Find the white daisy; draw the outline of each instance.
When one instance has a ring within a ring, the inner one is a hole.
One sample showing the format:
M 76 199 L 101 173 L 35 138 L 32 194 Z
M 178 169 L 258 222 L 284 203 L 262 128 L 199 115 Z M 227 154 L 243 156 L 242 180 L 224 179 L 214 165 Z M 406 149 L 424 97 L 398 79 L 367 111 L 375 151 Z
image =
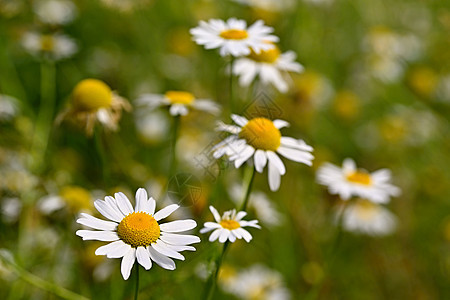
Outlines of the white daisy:
M 134 209 L 126 196 L 122 193 L 116 193 L 115 197 L 107 196 L 104 201 L 96 200 L 94 204 L 97 210 L 110 221 L 101 220 L 83 212 L 77 222 L 78 223 L 98 230 L 78 230 L 76 234 L 86 240 L 95 240 L 112 242 L 100 247 L 95 251 L 95 255 L 105 255 L 109 258 L 122 258 L 121 269 L 122 276 L 126 281 L 129 277 L 135 260 L 148 271 L 152 266 L 152 261 L 167 270 L 173 270 L 177 267 L 171 257 L 182 260 L 186 259 L 179 252 L 186 250 L 196 251 L 194 247 L 188 245 L 201 242 L 197 236 L 181 234 L 176 233 L 196 228 L 195 220 L 179 220 L 161 224 L 157 223 L 172 213 L 180 207 L 175 204 L 170 205 L 155 213 L 156 202 L 152 197 L 148 198 L 146 190 L 141 188 L 136 191 L 136 204 Z
M 256 53 L 251 48 L 251 53 L 246 57 L 237 59 L 233 66 L 233 74 L 238 75 L 239 77 L 239 83 L 243 86 L 249 86 L 255 78 L 259 76 L 263 84 L 273 84 L 279 91 L 284 93 L 288 91 L 287 72 L 294 72 L 299 73 L 303 71 L 303 66 L 295 61 L 297 55 L 292 51 L 281 53 L 278 47 L 275 44 L 272 49 L 266 50 L 261 50 L 260 53 Z
M 197 44 L 204 45 L 206 49 L 211 49 L 220 48 L 220 55 L 225 56 L 229 54 L 236 57 L 250 54 L 252 48 L 257 54 L 262 50 L 268 50 L 274 47 L 270 42 L 277 42 L 279 38 L 270 34 L 274 31 L 272 27 L 265 26 L 263 21 L 259 20 L 247 28 L 247 23 L 243 20 L 239 20 L 235 18 L 231 18 L 226 21 L 216 19 L 212 19 L 207 22 L 200 21 L 199 26 L 191 29 L 190 32 L 193 36 L 193 38 Z
M 342 200 L 348 200 L 351 196 L 356 196 L 364 198 L 376 203 L 385 203 L 389 202 L 391 196 L 398 196 L 401 192 L 399 188 L 391 184 L 390 185 L 391 175 L 390 169 L 381 169 L 372 173 L 369 173 L 365 170 L 361 169 L 357 169 L 355 162 L 352 159 L 348 158 L 344 160 L 342 168 L 339 167 L 330 163 L 326 163 L 317 170 L 317 179 L 318 183 L 327 186 L 330 193 L 333 194 L 339 194 Z
M 170 114 L 173 116 L 181 115 L 183 116 L 188 114 L 189 108 L 193 108 L 199 110 L 211 113 L 217 115 L 220 111 L 220 106 L 212 101 L 207 99 L 196 99 L 194 95 L 191 93 L 183 91 L 168 91 L 164 94 L 145 94 L 140 96 L 136 101 L 136 104 L 146 106 L 150 109 L 154 109 L 161 106 L 169 106 Z
M 36 32 L 28 32 L 23 35 L 21 43 L 24 49 L 32 55 L 38 57 L 43 57 L 52 59 L 57 60 L 65 59 L 70 57 L 78 51 L 78 47 L 74 40 L 66 35 L 58 33 L 52 34 L 43 34 Z
M 346 206 L 341 205 L 336 212 L 336 216 L 338 216 L 342 213 L 342 209 L 344 209 L 342 217 L 342 225 L 345 230 L 352 232 L 361 233 L 376 236 L 386 235 L 391 233 L 395 230 L 397 222 L 397 218 L 387 209 L 380 205 L 364 199 L 358 199 L 357 201 Z
M 121 118 L 122 110 L 130 111 L 132 108 L 128 101 L 112 91 L 108 85 L 102 81 L 97 79 L 84 79 L 75 86 L 71 96 L 71 106 L 60 114 L 55 122 L 59 123 L 64 119 L 71 119 L 85 127 L 86 132 L 89 136 L 93 134 L 94 127 L 97 121 L 106 128 L 114 131 L 118 129 L 118 123 Z
M 238 239 L 244 238 L 245 242 L 250 242 L 252 238 L 251 234 L 246 230 L 242 227 L 252 227 L 260 229 L 261 228 L 258 224 L 258 220 L 254 220 L 250 221 L 243 220 L 241 219 L 248 214 L 244 211 L 239 211 L 237 214 L 235 209 L 225 212 L 221 218 L 216 209 L 212 206 L 209 207 L 213 215 L 216 222 L 205 222 L 204 227 L 200 231 L 200 233 L 205 233 L 214 230 L 210 236 L 208 241 L 213 242 L 218 239 L 220 243 L 224 243 L 227 241 L 234 242 Z
M 77 14 L 77 10 L 75 5 L 72 1 L 64 0 L 42 0 L 35 2 L 34 10 L 40 21 L 47 24 L 55 25 L 59 25 L 66 24 L 72 21 Z
M 278 119 L 273 121 L 261 117 L 248 120 L 244 117 L 236 115 L 230 116 L 238 126 L 219 123 L 218 130 L 228 132 L 233 134 L 212 148 L 216 151 L 212 154 L 216 159 L 226 155 L 233 161 L 236 168 L 238 168 L 253 156 L 255 168 L 260 174 L 268 163 L 268 177 L 270 189 L 274 191 L 278 190 L 280 183 L 280 177 L 285 174 L 286 170 L 284 165 L 277 153 L 291 160 L 311 166 L 314 156 L 310 153 L 314 149 L 302 140 L 297 140 L 292 137 L 282 137 L 279 129 L 289 126 L 288 122 Z

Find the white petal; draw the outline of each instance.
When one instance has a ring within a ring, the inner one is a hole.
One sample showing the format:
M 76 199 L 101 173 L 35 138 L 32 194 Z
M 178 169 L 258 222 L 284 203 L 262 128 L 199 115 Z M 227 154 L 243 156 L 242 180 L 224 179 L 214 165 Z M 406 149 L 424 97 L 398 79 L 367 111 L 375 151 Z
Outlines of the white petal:
M 238 168 L 252 156 L 255 151 L 255 149 L 251 146 L 247 146 L 243 151 L 239 153 L 239 158 L 235 160 L 235 168 Z
M 176 245 L 187 245 L 200 242 L 200 238 L 196 236 L 192 235 L 173 234 L 169 233 L 162 233 L 160 237 L 160 239 L 169 244 Z
M 136 201 L 135 210 L 136 212 L 145 211 L 146 206 L 148 199 L 147 191 L 145 189 L 141 188 L 139 188 L 136 193 L 135 199 Z
M 81 230 L 76 231 L 76 235 L 80 236 L 84 240 L 88 240 L 109 241 L 114 241 L 119 240 L 119 238 L 116 232 L 106 231 L 99 231 Z
M 233 121 L 237 124 L 242 127 L 246 125 L 248 122 L 248 120 L 244 117 L 234 114 L 232 114 L 231 117 Z
M 275 166 L 276 166 L 279 171 L 280 175 L 284 175 L 286 171 L 285 167 L 283 163 L 277 154 L 271 151 L 266 151 L 266 154 L 268 158 L 269 162 L 269 164 L 271 163 Z
M 197 226 L 197 223 L 193 220 L 177 220 L 179 221 L 175 221 L 166 223 L 160 225 L 160 229 L 165 232 L 181 232 L 193 229 Z
M 289 122 L 283 120 L 277 119 L 273 121 L 274 126 L 278 129 L 285 128 L 283 127 L 288 127 L 290 125 Z
M 303 163 L 310 166 L 312 165 L 312 160 L 314 157 L 311 153 L 296 149 L 281 146 L 277 149 L 277 153 L 278 153 L 291 160 L 297 162 Z
M 152 266 L 152 265 L 149 254 L 146 248 L 144 247 L 137 247 L 136 253 L 136 257 L 139 264 L 143 266 L 146 270 L 149 270 Z
M 94 229 L 112 231 L 116 230 L 118 224 L 114 222 L 102 220 L 87 214 L 81 212 L 82 218 L 79 218 L 76 222 L 83 225 L 90 227 Z
M 300 139 L 298 140 L 295 139 L 290 137 L 281 137 L 281 145 L 301 150 L 310 152 L 313 151 L 313 148 L 305 143 L 304 141 Z
M 209 206 L 209 208 L 214 217 L 216 222 L 219 223 L 220 223 L 221 219 L 221 218 L 218 212 L 213 206 Z
M 156 202 L 151 196 L 147 203 L 148 207 L 148 213 L 152 215 L 154 214 L 156 206 Z
M 129 200 L 126 196 L 126 195 L 121 192 L 117 192 L 119 193 L 115 193 L 115 198 L 117 202 L 117 205 L 121 211 L 125 216 L 130 214 L 134 212 L 133 208 Z
M 121 222 L 124 216 L 121 214 L 120 214 L 117 212 L 112 208 L 104 201 L 100 200 L 95 200 L 94 203 L 95 208 L 104 216 L 109 219 L 117 222 Z
M 136 249 L 134 248 L 130 248 L 130 249 L 125 255 L 122 260 L 121 267 L 121 272 L 124 279 L 126 280 L 129 278 L 131 271 L 132 268 L 136 258 Z
M 231 231 L 228 237 L 229 241 L 233 243 L 234 242 L 236 241 L 236 237 L 233 233 L 232 231 Z
M 186 246 L 172 245 L 166 244 L 168 247 L 178 252 L 183 251 L 196 251 L 196 249 L 192 246 Z
M 239 221 L 248 214 L 246 213 L 248 212 L 243 211 L 239 211 L 236 216 L 235 219 L 235 221 Z
M 114 243 L 117 243 L 116 246 L 112 249 L 110 249 L 106 255 L 109 258 L 120 258 L 122 257 L 132 248 L 131 245 L 127 244 L 120 240 L 121 241 L 117 241 Z M 117 242 L 122 242 L 120 243 Z
M 111 258 L 109 254 L 111 253 L 115 253 L 119 254 L 113 258 L 118 258 L 123 257 L 128 250 L 131 246 L 126 244 L 121 240 L 117 240 L 119 241 L 116 241 L 100 247 L 96 249 L 95 254 L 98 255 L 106 255 Z M 123 252 L 122 249 L 126 249 Z
M 158 221 L 167 217 L 173 212 L 180 207 L 176 204 L 172 204 L 162 209 L 156 213 L 154 215 L 155 220 Z
M 242 236 L 246 242 L 250 242 L 252 238 L 251 234 L 246 230 L 242 228 L 239 228 L 239 232 Z
M 276 168 L 269 160 L 268 171 L 268 176 L 269 186 L 271 191 L 275 191 L 279 189 L 280 183 L 280 174 L 278 168 Z
M 148 246 L 147 249 L 149 253 L 151 259 L 160 266 L 165 269 L 170 270 L 174 270 L 176 267 L 175 262 L 171 259 L 161 254 L 154 249 L 153 250 L 152 246 Z
M 214 242 L 220 235 L 221 233 L 224 229 L 222 228 L 223 227 L 219 228 L 212 232 L 209 238 L 210 243 L 211 242 Z
M 219 242 L 221 243 L 225 243 L 225 242 L 228 238 L 231 233 L 230 230 L 226 229 L 223 229 L 220 234 L 219 238 Z
M 265 153 L 265 151 L 259 149 L 257 150 L 256 151 L 254 157 L 254 162 L 256 171 L 260 173 L 262 172 L 267 163 L 267 157 Z
M 182 260 L 185 260 L 184 256 L 167 246 L 162 240 L 158 239 L 157 242 L 152 244 L 151 247 L 160 253 L 165 256 Z

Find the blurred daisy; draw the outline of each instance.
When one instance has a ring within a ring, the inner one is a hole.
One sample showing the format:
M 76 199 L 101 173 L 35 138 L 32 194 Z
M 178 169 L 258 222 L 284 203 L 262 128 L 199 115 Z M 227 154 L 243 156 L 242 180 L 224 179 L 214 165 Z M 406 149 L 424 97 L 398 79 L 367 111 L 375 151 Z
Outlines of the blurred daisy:
M 336 213 L 337 218 L 342 212 L 342 225 L 345 230 L 352 232 L 361 233 L 376 236 L 386 235 L 391 233 L 396 229 L 397 220 L 395 216 L 387 209 L 382 206 L 365 199 L 359 199 L 355 202 L 350 204 L 346 207 L 340 206 Z
M 289 291 L 285 286 L 283 279 L 280 273 L 270 269 L 265 266 L 257 264 L 241 271 L 222 282 L 223 289 L 229 293 L 234 295 L 240 299 L 251 300 L 257 299 L 272 300 L 284 300 L 291 299 L 291 295 Z
M 50 194 L 40 199 L 38 202 L 37 208 L 44 214 L 48 215 L 58 210 L 65 208 L 65 207 L 70 211 L 77 214 L 81 211 L 85 212 L 89 212 L 93 209 L 92 201 L 93 197 L 90 191 L 78 186 L 64 186 L 59 192 L 59 194 Z
M 200 45 L 204 45 L 206 49 L 211 49 L 220 48 L 220 55 L 225 56 L 229 54 L 236 57 L 250 54 L 252 48 L 255 53 L 260 53 L 261 50 L 269 50 L 275 46 L 269 42 L 277 42 L 279 38 L 269 33 L 273 33 L 273 28 L 264 25 L 263 21 L 259 20 L 247 28 L 247 21 L 231 18 L 226 21 L 216 19 L 212 19 L 207 22 L 201 20 L 198 27 L 193 28 L 189 31 L 193 36 L 194 41 Z
M 399 188 L 391 184 L 391 172 L 387 169 L 381 169 L 372 173 L 368 173 L 365 169 L 357 169 L 355 163 L 352 159 L 348 158 L 344 160 L 342 168 L 339 167 L 330 163 L 326 163 L 317 170 L 317 181 L 319 184 L 327 186 L 330 193 L 333 194 L 338 194 L 342 200 L 348 200 L 350 197 L 355 196 L 365 198 L 375 203 L 385 203 L 389 202 L 391 196 L 398 196 L 401 192 Z
M 254 163 L 256 171 L 261 173 L 266 165 L 268 165 L 268 177 L 270 189 L 274 191 L 278 190 L 280 183 L 280 177 L 285 174 L 286 170 L 284 165 L 277 153 L 291 160 L 311 166 L 314 156 L 310 153 L 314 149 L 302 140 L 297 140 L 293 138 L 281 136 L 280 129 L 289 125 L 289 123 L 283 120 L 276 120 L 272 121 L 268 119 L 260 117 L 248 120 L 244 117 L 236 115 L 230 116 L 238 126 L 220 123 L 217 130 L 231 133 L 232 135 L 226 138 L 221 142 L 213 147 L 214 152 L 213 156 L 217 159 L 224 155 L 228 156 L 229 160 L 234 161 L 235 168 L 238 168 L 253 156 Z
M 132 106 L 124 99 L 111 90 L 110 87 L 100 80 L 94 79 L 84 79 L 77 84 L 74 89 L 71 96 L 71 106 L 60 114 L 57 119 L 57 123 L 64 119 L 72 119 L 86 127 L 86 132 L 89 136 L 93 134 L 94 126 L 97 121 L 110 130 L 117 130 L 119 121 L 123 110 L 130 111 Z
M 281 53 L 279 48 L 274 44 L 272 49 L 262 50 L 258 53 L 257 53 L 251 49 L 251 53 L 246 57 L 237 59 L 233 66 L 233 74 L 238 75 L 239 77 L 239 83 L 243 86 L 249 86 L 255 78 L 259 77 L 263 84 L 272 84 L 281 92 L 287 92 L 288 88 L 287 77 L 287 72 L 294 72 L 299 73 L 303 71 L 303 66 L 295 61 L 297 55 L 292 51 Z
M 136 104 L 146 106 L 150 109 L 154 109 L 158 107 L 165 106 L 169 106 L 170 114 L 173 116 L 181 115 L 183 116 L 188 114 L 190 108 L 211 113 L 213 114 L 217 114 L 221 111 L 219 105 L 210 100 L 206 99 L 196 99 L 194 95 L 191 93 L 183 91 L 168 91 L 164 94 L 145 94 L 140 96 L 136 101 Z
M 2 94 L 0 94 L 0 122 L 3 121 L 8 121 L 12 119 L 17 115 L 18 111 L 19 111 L 18 106 L 19 101 L 16 99 L 10 96 Z
M 213 215 L 216 222 L 205 222 L 204 227 L 200 231 L 200 233 L 206 233 L 214 230 L 209 237 L 209 241 L 213 242 L 218 239 L 220 243 L 224 243 L 227 241 L 234 242 L 238 239 L 244 238 L 245 242 L 250 242 L 252 238 L 251 234 L 246 230 L 242 227 L 252 227 L 260 229 L 261 228 L 258 224 L 258 220 L 246 221 L 241 219 L 247 215 L 246 211 L 241 211 L 237 213 L 235 209 L 225 212 L 221 218 L 216 209 L 212 206 L 209 207 Z
M 23 37 L 21 41 L 23 48 L 33 56 L 38 57 L 42 57 L 57 60 L 65 59 L 70 57 L 78 51 L 78 47 L 74 40 L 66 35 L 58 33 L 52 34 L 43 34 L 36 32 L 26 32 Z
M 41 0 L 35 2 L 34 9 L 37 16 L 41 22 L 52 25 L 61 25 L 66 24 L 70 22 L 75 18 L 77 11 L 75 4 L 71 1 L 65 0 Z
M 95 240 L 112 242 L 104 246 L 99 247 L 95 252 L 96 255 L 105 255 L 109 258 L 122 258 L 121 269 L 122 276 L 126 281 L 129 277 L 135 260 L 148 271 L 152 266 L 152 261 L 167 270 L 173 270 L 177 267 L 171 257 L 182 260 L 186 259 L 179 252 L 186 250 L 196 251 L 194 247 L 188 245 L 200 242 L 198 236 L 180 234 L 176 233 L 193 229 L 197 226 L 195 220 L 179 220 L 161 224 L 157 223 L 167 217 L 180 207 L 175 204 L 170 205 L 155 213 L 156 202 L 152 197 L 148 198 L 146 190 L 141 188 L 136 191 L 136 204 L 134 209 L 126 196 L 122 193 L 116 193 L 115 197 L 107 196 L 104 201 L 96 200 L 94 204 L 98 211 L 111 221 L 102 220 L 87 214 L 82 213 L 77 223 L 90 227 L 98 230 L 78 230 L 76 234 L 86 240 Z
M 250 6 L 250 7 L 262 9 L 268 11 L 285 11 L 292 8 L 295 4 L 295 0 L 234 0 L 232 1 L 236 2 Z

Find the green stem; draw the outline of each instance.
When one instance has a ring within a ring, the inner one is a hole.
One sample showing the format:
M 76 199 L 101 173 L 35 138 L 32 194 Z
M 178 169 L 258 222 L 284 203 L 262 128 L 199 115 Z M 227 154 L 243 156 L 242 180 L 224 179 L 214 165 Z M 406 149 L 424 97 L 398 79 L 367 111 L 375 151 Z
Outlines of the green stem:
M 216 268 L 213 274 L 208 278 L 206 293 L 204 299 L 210 300 L 213 299 L 214 294 L 217 283 L 217 281 L 221 266 L 230 242 L 227 240 L 224 244 L 222 250 L 221 255 L 218 256 L 216 260 Z
M 41 98 L 39 111 L 37 117 L 34 135 L 33 136 L 31 156 L 31 169 L 37 173 L 42 171 L 44 159 L 48 144 L 51 129 L 53 122 L 53 118 L 55 103 L 55 81 L 56 72 L 54 62 L 50 61 L 43 61 L 41 64 L 41 79 L 40 88 Z
M 50 282 L 46 281 L 35 275 L 30 273 L 16 264 L 11 256 L 7 252 L 2 250 L 0 253 L 0 261 L 6 265 L 6 267 L 22 279 L 28 283 L 48 292 L 53 294 L 61 298 L 71 300 L 87 300 L 87 298 L 83 296 L 70 291 L 62 287 Z
M 255 169 L 252 165 L 252 167 L 250 167 L 246 170 L 249 170 L 246 175 L 247 180 L 247 186 L 243 201 L 241 206 L 240 211 L 246 211 L 247 207 L 251 192 L 252 187 L 256 172 L 255 173 Z
M 100 126 L 95 126 L 94 131 L 94 141 L 96 150 L 99 158 L 102 171 L 102 175 L 104 183 L 109 181 L 109 171 L 107 162 L 106 157 L 105 149 L 102 137 L 102 127 Z
M 137 300 L 138 299 L 139 287 L 139 265 L 136 261 L 135 266 L 136 264 L 136 278 L 135 293 L 134 300 Z
M 174 119 L 172 131 L 171 150 L 171 156 L 169 172 L 169 181 L 171 176 L 173 176 L 175 172 L 177 167 L 176 152 L 176 147 L 180 126 L 181 120 L 181 116 L 177 115 L 178 116 L 174 116 Z

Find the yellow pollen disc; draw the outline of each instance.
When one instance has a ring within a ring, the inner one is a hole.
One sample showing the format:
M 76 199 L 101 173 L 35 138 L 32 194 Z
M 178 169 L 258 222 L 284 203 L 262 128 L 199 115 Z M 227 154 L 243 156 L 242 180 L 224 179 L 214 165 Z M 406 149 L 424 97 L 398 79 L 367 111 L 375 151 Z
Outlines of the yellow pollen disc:
M 40 44 L 41 48 L 42 51 L 46 51 L 49 52 L 54 50 L 55 43 L 54 40 L 53 36 L 49 35 L 45 35 L 41 36 Z
M 95 111 L 101 108 L 106 107 L 110 107 L 112 100 L 112 92 L 108 85 L 107 85 L 102 81 L 95 79 L 86 79 L 79 82 L 75 87 L 72 93 L 72 100 L 75 108 L 81 111 Z
M 359 200 L 355 205 L 355 210 L 358 217 L 364 220 L 368 220 L 372 219 L 375 215 L 378 207 L 377 205 L 369 201 L 364 199 L 365 200 Z
M 239 223 L 237 221 L 233 220 L 222 220 L 220 223 L 220 225 L 224 228 L 231 230 L 236 229 L 241 227 Z
M 248 144 L 252 146 L 256 149 L 276 151 L 280 145 L 281 139 L 281 133 L 275 126 L 271 120 L 264 118 L 254 118 L 247 123 L 241 130 L 238 137 L 245 139 Z
M 167 91 L 164 96 L 173 104 L 179 104 L 190 105 L 195 99 L 194 95 L 188 92 L 180 91 Z
M 278 59 L 280 55 L 280 51 L 279 48 L 274 45 L 274 48 L 267 50 L 261 50 L 260 53 L 256 53 L 252 48 L 251 52 L 248 57 L 253 60 L 259 62 L 268 63 L 272 64 L 273 63 Z
M 348 175 L 347 176 L 347 180 L 351 182 L 369 186 L 372 182 L 372 180 L 369 174 L 365 172 L 359 171 L 357 171 Z
M 159 225 L 152 215 L 143 212 L 133 212 L 125 217 L 119 224 L 117 230 L 118 236 L 126 243 L 133 247 L 137 247 L 141 246 L 145 247 L 155 242 L 159 238 L 160 234 L 160 229 Z
M 231 40 L 239 40 L 246 39 L 248 36 L 248 34 L 246 30 L 234 29 L 227 29 L 229 30 L 225 30 L 220 33 L 220 37 Z

